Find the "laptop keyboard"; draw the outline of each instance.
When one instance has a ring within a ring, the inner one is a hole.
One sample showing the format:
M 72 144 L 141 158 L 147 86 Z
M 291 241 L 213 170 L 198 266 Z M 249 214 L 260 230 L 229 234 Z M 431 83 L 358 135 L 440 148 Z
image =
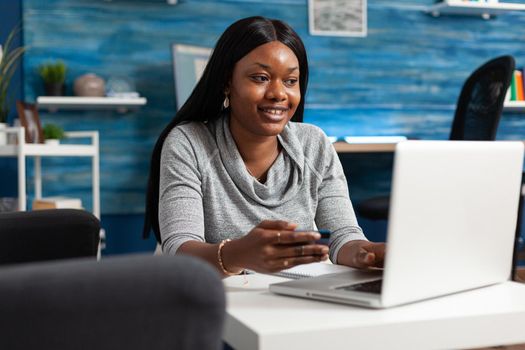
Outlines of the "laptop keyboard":
M 375 281 L 361 283 L 357 284 L 353 284 L 348 286 L 344 286 L 336 288 L 336 289 L 340 289 L 348 291 L 354 291 L 370 293 L 379 294 L 381 293 L 382 284 L 382 280 L 373 280 Z

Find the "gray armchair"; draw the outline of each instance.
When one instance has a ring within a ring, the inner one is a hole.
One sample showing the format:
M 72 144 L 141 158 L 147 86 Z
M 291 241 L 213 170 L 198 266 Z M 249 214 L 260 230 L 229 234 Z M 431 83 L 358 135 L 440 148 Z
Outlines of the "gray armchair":
M 94 257 L 95 249 L 91 257 L 24 263 L 10 261 L 0 267 L 0 349 L 146 349 L 218 349 L 222 348 L 221 337 L 225 311 L 225 298 L 222 282 L 217 272 L 205 262 L 189 256 L 162 256 L 140 255 L 105 258 L 98 262 Z M 4 225 L 7 221 L 17 233 L 18 248 L 24 240 L 24 234 L 12 221 L 12 214 L 7 218 L 0 213 L 0 236 L 9 234 Z M 87 224 L 77 217 L 73 226 L 93 229 L 82 231 L 94 233 L 99 225 Z M 61 245 L 54 239 L 42 240 L 38 244 L 54 245 L 48 249 L 41 247 L 36 250 L 48 252 Z M 15 220 L 34 219 L 34 213 L 17 213 Z M 90 222 L 92 216 L 79 215 Z M 69 231 L 69 235 L 81 234 L 77 231 Z M 6 253 L 7 248 L 1 247 L 0 254 Z M 59 223 L 55 223 L 55 229 L 62 228 Z M 3 237 L 2 245 L 9 242 Z M 25 245 L 31 246 L 30 239 Z M 34 227 L 33 234 L 39 231 Z

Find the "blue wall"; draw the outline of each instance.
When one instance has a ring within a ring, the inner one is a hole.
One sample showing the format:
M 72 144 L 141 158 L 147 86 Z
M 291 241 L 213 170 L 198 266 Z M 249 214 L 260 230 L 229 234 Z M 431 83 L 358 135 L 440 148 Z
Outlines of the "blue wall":
M 11 0 L 9 1 L 0 1 L 0 43 L 4 43 L 10 32 L 18 25 L 22 25 L 22 7 L 21 0 Z M 0 180 L 0 196 L 17 196 L 17 164 L 15 159 L 0 158 L 0 167 L 2 174 Z M 10 86 L 9 94 L 12 98 L 9 117 L 9 121 L 12 121 L 16 114 L 16 109 L 15 100 L 22 99 L 23 93 L 23 70 L 21 64 L 13 75 Z M 14 39 L 13 47 L 17 47 L 23 45 L 23 32 Z
M 138 91 L 148 98 L 148 105 L 135 112 L 124 115 L 109 111 L 42 112 L 41 121 L 59 123 L 69 130 L 101 130 L 101 172 L 102 214 L 116 218 L 128 215 L 133 224 L 125 235 L 136 237 L 139 233 L 150 152 L 156 137 L 175 112 L 173 77 L 170 49 L 172 43 L 194 44 L 211 47 L 228 24 L 241 17 L 261 15 L 285 20 L 295 28 L 304 40 L 308 50 L 311 69 L 310 88 L 307 97 L 306 121 L 319 125 L 331 136 L 400 134 L 427 139 L 447 139 L 457 97 L 463 82 L 474 69 L 490 58 L 503 54 L 512 54 L 520 65 L 524 64 L 523 38 L 525 33 L 525 13 L 513 12 L 488 21 L 473 17 L 449 17 L 433 18 L 423 13 L 424 7 L 431 4 L 433 0 L 368 0 L 368 36 L 364 38 L 345 38 L 310 36 L 308 32 L 307 0 L 182 0 L 174 7 L 161 1 L 117 0 L 112 1 L 74 0 L 25 0 L 23 14 L 26 44 L 32 46 L 24 62 L 26 99 L 32 100 L 42 93 L 41 83 L 35 72 L 38 65 L 50 59 L 60 58 L 68 64 L 68 93 L 74 79 L 85 72 L 93 72 L 105 78 L 125 77 L 134 83 Z M 391 155 L 354 155 L 343 158 L 354 200 L 388 191 Z M 44 194 L 64 193 L 81 198 L 90 207 L 89 163 L 78 160 L 46 160 L 45 165 Z M 521 114 L 504 114 L 498 135 L 499 139 L 523 139 L 525 134 L 525 120 Z

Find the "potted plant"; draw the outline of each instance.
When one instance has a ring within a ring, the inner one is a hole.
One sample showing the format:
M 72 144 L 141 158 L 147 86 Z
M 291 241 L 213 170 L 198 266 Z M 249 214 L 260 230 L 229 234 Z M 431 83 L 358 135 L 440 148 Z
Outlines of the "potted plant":
M 11 79 L 17 67 L 19 59 L 25 51 L 25 47 L 17 47 L 13 48 L 13 41 L 20 30 L 18 26 L 11 31 L 3 45 L 0 45 L 0 129 L 5 129 L 7 125 L 7 121 L 10 108 L 10 103 L 9 88 Z M 4 132 L 0 132 L 0 144 L 6 144 L 6 135 Z
M 60 140 L 64 138 L 65 138 L 65 133 L 63 129 L 63 128 L 58 125 L 54 124 L 47 124 L 43 126 L 43 131 L 44 139 L 46 144 L 58 145 Z
M 45 92 L 47 96 L 61 96 L 65 95 L 65 88 L 66 66 L 64 62 L 60 60 L 58 60 L 53 63 L 53 62 L 46 63 L 39 66 L 39 74 L 43 81 L 44 85 Z

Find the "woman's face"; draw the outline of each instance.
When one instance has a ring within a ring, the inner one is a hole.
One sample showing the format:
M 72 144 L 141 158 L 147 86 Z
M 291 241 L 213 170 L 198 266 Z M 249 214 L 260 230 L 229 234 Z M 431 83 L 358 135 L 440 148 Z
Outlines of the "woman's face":
M 230 126 L 232 133 L 239 132 L 243 133 L 247 136 L 275 136 L 281 133 L 287 123 L 293 117 L 301 98 L 299 79 L 299 62 L 292 50 L 280 42 L 274 41 L 257 47 L 236 63 L 230 83 L 226 92 L 229 96 L 231 109 Z

